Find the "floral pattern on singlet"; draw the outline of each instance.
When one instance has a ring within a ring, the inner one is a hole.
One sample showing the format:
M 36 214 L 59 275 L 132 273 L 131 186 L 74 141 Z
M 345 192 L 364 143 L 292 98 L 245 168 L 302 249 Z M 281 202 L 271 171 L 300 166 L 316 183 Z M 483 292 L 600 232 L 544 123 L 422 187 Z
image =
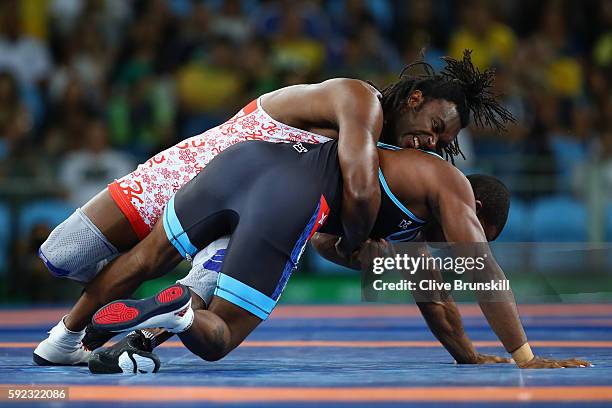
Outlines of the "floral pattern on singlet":
M 139 165 L 135 171 L 117 180 L 110 185 L 114 192 L 113 197 L 124 213 L 137 214 L 146 227 L 150 231 L 162 215 L 166 204 L 179 189 L 198 174 L 214 157 L 230 146 L 248 140 L 259 140 L 271 142 L 292 142 L 323 143 L 329 141 L 327 137 L 292 127 L 275 120 L 264 111 L 258 98 L 247 105 L 228 121 L 203 133 L 184 140 L 152 157 L 144 163 Z M 122 196 L 121 201 L 115 198 L 118 193 Z M 129 219 L 133 226 L 134 220 Z

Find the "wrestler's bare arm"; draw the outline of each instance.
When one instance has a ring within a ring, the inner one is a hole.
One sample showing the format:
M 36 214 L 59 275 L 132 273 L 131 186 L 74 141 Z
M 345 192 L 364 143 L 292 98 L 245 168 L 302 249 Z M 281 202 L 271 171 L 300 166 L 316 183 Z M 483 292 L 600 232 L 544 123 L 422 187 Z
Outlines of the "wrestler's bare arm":
M 306 129 L 326 129 L 325 134 L 336 133 L 338 140 L 338 153 L 343 180 L 342 222 L 344 231 L 342 243 L 337 247 L 346 257 L 360 246 L 367 238 L 374 224 L 380 204 L 380 189 L 378 181 L 378 168 L 379 164 L 376 143 L 382 131 L 383 117 L 377 91 L 369 85 L 361 81 L 349 79 L 332 79 L 319 84 L 294 86 L 285 88 L 266 95 L 262 98 L 262 103 L 270 115 L 288 124 Z
M 443 301 L 417 301 L 417 305 L 430 329 L 434 335 L 459 364 L 474 364 L 508 362 L 510 360 L 500 357 L 480 354 L 475 350 L 471 341 L 465 333 L 459 311 L 452 297 L 439 295 Z M 355 256 L 348 262 L 343 258 L 337 256 L 334 245 L 339 237 L 329 234 L 318 233 L 313 236 L 311 242 L 314 248 L 326 259 L 339 265 L 359 270 L 361 266 L 359 261 L 360 255 Z M 440 274 L 433 271 L 421 271 L 421 273 L 428 273 L 434 275 L 429 277 L 418 277 L 422 279 L 434 279 L 441 280 Z M 364 248 L 364 252 L 376 253 L 375 249 Z
M 424 177 L 423 184 L 426 188 L 429 206 L 442 228 L 447 242 L 466 244 L 474 244 L 473 255 L 483 256 L 482 251 L 487 252 L 485 267 L 475 279 L 505 279 L 505 275 L 490 252 L 484 232 L 476 214 L 473 191 L 466 177 L 455 168 L 449 165 L 437 166 Z M 481 309 L 490 325 L 508 352 L 512 352 L 517 361 L 517 352 L 523 357 L 522 349 L 529 347 L 512 292 L 504 292 L 503 298 L 494 301 L 484 299 L 476 293 Z M 586 366 L 587 362 L 573 359 L 567 360 L 550 360 L 533 357 L 529 348 L 530 358 L 525 361 L 516 362 L 523 368 L 549 368 Z M 464 245 L 460 248 L 464 252 L 471 249 Z
M 458 364 L 473 364 L 506 363 L 511 362 L 510 359 L 492 355 L 481 354 L 475 349 L 472 342 L 465 332 L 460 312 L 450 293 L 443 290 L 420 292 L 417 285 L 417 290 L 413 293 L 418 307 L 432 333 L 436 337 Z M 414 281 L 433 280 L 441 283 L 443 279 L 440 271 L 420 269 L 408 278 Z M 434 240 L 439 236 L 438 232 L 428 228 L 421 233 L 417 239 L 423 242 L 417 251 L 417 257 L 421 254 L 430 255 L 425 241 Z M 432 229 L 440 229 L 437 225 Z

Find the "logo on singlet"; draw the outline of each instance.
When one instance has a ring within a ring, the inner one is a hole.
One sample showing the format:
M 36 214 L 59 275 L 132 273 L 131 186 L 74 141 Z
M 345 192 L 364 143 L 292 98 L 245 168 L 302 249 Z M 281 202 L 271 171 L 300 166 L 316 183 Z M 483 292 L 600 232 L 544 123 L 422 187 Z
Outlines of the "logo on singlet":
M 308 149 L 302 145 L 302 142 L 299 142 L 295 144 L 294 143 L 293 148 L 299 153 L 303 153 L 308 152 Z
M 413 221 L 404 219 L 399 223 L 398 227 L 404 230 L 405 230 L 413 223 L 411 222 Z

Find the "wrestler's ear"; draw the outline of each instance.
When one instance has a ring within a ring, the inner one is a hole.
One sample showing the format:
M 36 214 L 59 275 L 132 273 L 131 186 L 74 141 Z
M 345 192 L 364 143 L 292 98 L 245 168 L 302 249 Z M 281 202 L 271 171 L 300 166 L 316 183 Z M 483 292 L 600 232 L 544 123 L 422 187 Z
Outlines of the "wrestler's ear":
M 422 104 L 424 100 L 424 97 L 421 90 L 414 90 L 409 96 L 407 100 L 407 106 L 410 108 L 415 108 Z
M 476 214 L 478 214 L 482 208 L 482 206 L 483 206 L 481 201 L 476 199 L 475 201 L 476 207 Z

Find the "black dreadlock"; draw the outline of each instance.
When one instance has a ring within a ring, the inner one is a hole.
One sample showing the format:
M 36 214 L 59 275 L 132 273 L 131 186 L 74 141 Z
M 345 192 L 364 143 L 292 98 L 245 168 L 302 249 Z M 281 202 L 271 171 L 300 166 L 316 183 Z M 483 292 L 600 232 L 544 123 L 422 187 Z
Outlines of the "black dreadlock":
M 463 57 L 460 61 L 449 57 L 443 57 L 446 66 L 440 73 L 436 73 L 431 65 L 423 61 L 423 55 L 419 60 L 408 65 L 400 73 L 399 80 L 383 89 L 381 102 L 383 111 L 387 124 L 393 123 L 395 116 L 404 112 L 406 108 L 406 99 L 416 90 L 420 90 L 426 100 L 443 99 L 455 104 L 460 118 L 461 127 L 465 128 L 469 123 L 471 113 L 477 126 L 490 126 L 500 130 L 505 130 L 505 124 L 510 121 L 515 121 L 511 113 L 499 104 L 491 88 L 495 77 L 494 70 L 490 69 L 482 72 L 471 63 L 471 50 L 464 50 Z M 456 137 L 451 143 L 438 151 L 454 164 L 454 157 L 460 155 L 465 159 Z M 422 72 L 417 74 L 409 74 L 415 68 L 420 68 Z M 388 138 L 387 131 L 383 131 L 383 140 Z

